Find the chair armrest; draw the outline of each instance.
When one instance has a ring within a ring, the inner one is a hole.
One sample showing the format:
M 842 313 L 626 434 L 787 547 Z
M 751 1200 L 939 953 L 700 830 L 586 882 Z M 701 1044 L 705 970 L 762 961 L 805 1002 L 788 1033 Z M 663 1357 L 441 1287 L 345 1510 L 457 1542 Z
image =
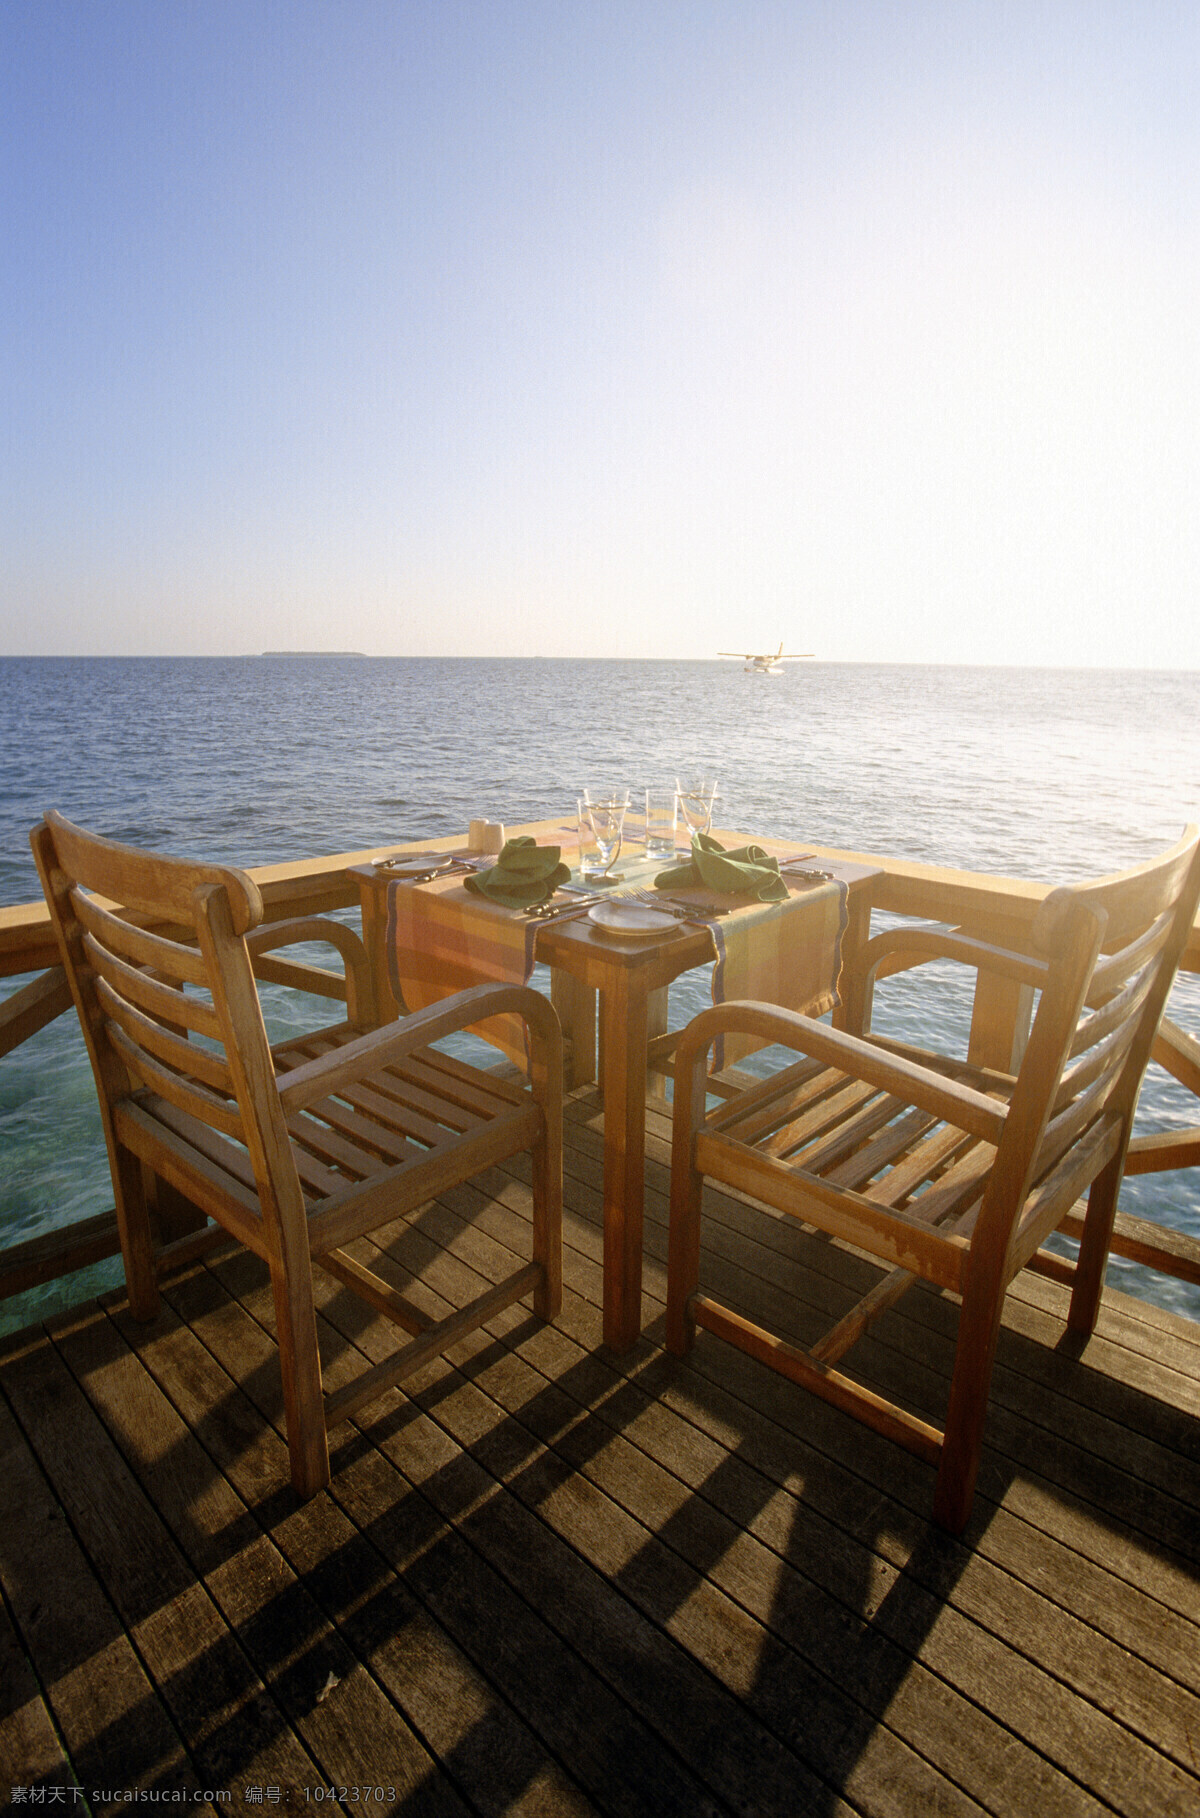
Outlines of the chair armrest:
M 949 959 L 986 973 L 1040 989 L 1046 980 L 1047 964 L 1031 955 L 992 944 L 949 927 L 930 925 L 890 929 L 869 940 L 847 963 L 838 987 L 845 1006 L 847 1026 L 862 1034 L 870 1027 L 874 986 L 880 980 L 937 959 Z
M 871 1040 L 833 1029 L 799 1013 L 772 1005 L 744 1001 L 725 1004 L 700 1013 L 685 1029 L 677 1050 L 675 1073 L 677 1082 L 691 1077 L 705 1051 L 719 1034 L 734 1030 L 804 1054 L 935 1115 L 984 1140 L 998 1145 L 1005 1125 L 1007 1105 L 906 1058 L 877 1047 Z
M 562 1037 L 559 1019 L 548 999 L 528 986 L 489 984 L 472 987 L 399 1021 L 368 1032 L 330 1052 L 289 1071 L 279 1080 L 279 1098 L 287 1115 L 334 1092 L 368 1072 L 391 1063 L 440 1038 L 502 1014 L 516 1014 L 524 1020 L 529 1031 L 536 1097 L 538 1079 L 555 1082 L 561 1096 L 562 1066 Z
M 997 946 L 949 928 L 927 926 L 886 930 L 866 943 L 853 962 L 855 972 L 873 978 L 879 976 L 880 968 L 886 962 L 902 961 L 911 954 L 910 964 L 921 964 L 939 958 L 948 958 L 1040 989 L 1049 971 L 1046 963 L 1028 954 Z M 905 963 L 889 963 L 883 976 L 906 969 Z
M 301 990 L 310 989 L 320 996 L 335 996 L 347 1002 L 347 1018 L 353 1025 L 378 1023 L 375 1011 L 373 977 L 368 954 L 362 940 L 352 929 L 323 917 L 309 915 L 264 925 L 247 934 L 246 942 L 256 976 Z M 335 947 L 343 960 L 344 977 L 341 981 L 335 972 L 290 960 L 258 966 L 253 963 L 277 948 L 310 941 L 323 941 Z

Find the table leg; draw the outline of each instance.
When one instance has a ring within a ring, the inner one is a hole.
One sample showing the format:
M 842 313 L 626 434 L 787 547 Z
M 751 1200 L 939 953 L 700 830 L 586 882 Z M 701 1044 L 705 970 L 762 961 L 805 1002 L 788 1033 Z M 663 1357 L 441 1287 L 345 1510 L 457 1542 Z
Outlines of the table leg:
M 603 1041 L 604 1136 L 604 1280 L 603 1333 L 605 1342 L 614 1352 L 628 1352 L 640 1335 L 646 1089 L 647 991 L 637 974 L 623 972 L 600 992 Z
M 396 1019 L 403 1012 L 392 993 L 387 964 L 387 913 L 386 884 L 372 879 L 364 885 L 360 883 L 360 908 L 363 940 L 370 960 L 374 1000 L 369 1019 L 375 1027 Z
M 972 1064 L 1014 1073 L 1019 1069 L 1031 1025 L 1033 1002 L 1032 986 L 1001 978 L 982 969 L 977 976 L 967 1060 Z
M 669 1018 L 669 986 L 662 986 L 649 993 L 647 1011 L 647 1037 L 648 1045 L 656 1037 L 666 1035 Z M 648 1070 L 647 1091 L 658 1099 L 666 1100 L 667 1073 L 655 1069 Z
M 567 1073 L 564 1083 L 566 1091 L 593 1082 L 596 1078 L 596 989 L 555 967 L 551 972 L 551 1000 L 559 1016 L 566 1042 Z
M 869 895 L 859 894 L 849 896 L 847 907 L 847 923 L 842 942 L 842 977 L 847 977 L 862 947 L 870 940 L 872 907 Z M 834 1028 L 856 1034 L 864 1034 L 863 1005 L 859 1002 L 848 1002 L 845 996 L 833 1010 L 831 1021 Z

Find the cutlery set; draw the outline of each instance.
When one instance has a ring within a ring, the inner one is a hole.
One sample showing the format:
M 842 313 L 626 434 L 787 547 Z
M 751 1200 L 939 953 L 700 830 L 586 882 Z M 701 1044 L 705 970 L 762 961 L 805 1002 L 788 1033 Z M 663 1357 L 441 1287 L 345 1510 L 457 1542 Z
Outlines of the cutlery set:
M 719 919 L 731 913 L 730 909 L 714 906 L 704 907 L 689 903 L 681 899 L 647 890 L 636 890 L 627 894 L 622 900 L 634 902 L 641 906 L 653 909 L 677 919 L 705 923 Z
M 473 873 L 495 862 L 491 856 L 481 859 L 454 856 L 449 863 L 441 861 L 421 870 L 410 870 L 406 868 L 413 862 L 402 854 L 393 858 L 375 860 L 375 868 L 382 873 L 396 872 L 402 875 L 402 881 L 411 884 L 420 884 L 438 879 Z
M 798 861 L 784 862 L 780 863 L 780 872 L 789 881 L 816 882 L 832 881 L 835 875 L 832 871 L 820 869 L 806 868 Z
M 576 894 L 572 900 L 558 904 L 551 899 L 544 903 L 534 905 L 522 912 L 527 919 L 548 920 L 564 916 L 572 916 L 582 914 L 599 902 L 612 899 L 600 894 L 581 895 Z

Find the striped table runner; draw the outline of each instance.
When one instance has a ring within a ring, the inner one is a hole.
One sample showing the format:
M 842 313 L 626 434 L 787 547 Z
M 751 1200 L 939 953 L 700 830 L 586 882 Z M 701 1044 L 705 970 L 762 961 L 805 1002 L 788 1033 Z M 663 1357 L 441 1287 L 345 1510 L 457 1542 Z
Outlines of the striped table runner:
M 711 926 L 717 957 L 712 983 L 713 1004 L 745 1000 L 775 1004 L 816 1017 L 837 1006 L 842 942 L 847 923 L 847 885 L 837 879 L 806 887 L 789 883 L 788 902 L 744 904 Z M 735 1064 L 763 1042 L 732 1033 L 714 1043 L 713 1069 Z
M 466 890 L 460 876 L 416 886 L 393 880 L 388 889 L 388 967 L 393 993 L 410 1013 L 465 988 L 487 982 L 526 984 L 533 970 L 535 941 L 543 924 Z M 471 1030 L 499 1048 L 520 1067 L 526 1067 L 525 1024 L 516 1016 L 495 1017 Z
M 847 921 L 847 885 L 833 879 L 812 887 L 790 882 L 788 902 L 764 903 L 718 898 L 702 890 L 678 893 L 701 908 L 718 905 L 731 913 L 710 924 L 715 962 L 712 984 L 713 1003 L 750 999 L 819 1015 L 836 1005 L 842 939 Z M 484 982 L 527 983 L 533 970 L 537 937 L 544 924 L 465 890 L 460 876 L 415 886 L 393 880 L 388 891 L 388 966 L 393 992 L 408 1011 L 418 1010 L 466 987 Z M 526 1065 L 524 1026 L 518 1017 L 495 1018 L 474 1030 L 521 1066 Z M 761 1043 L 735 1036 L 725 1038 L 714 1053 L 714 1067 L 733 1064 Z

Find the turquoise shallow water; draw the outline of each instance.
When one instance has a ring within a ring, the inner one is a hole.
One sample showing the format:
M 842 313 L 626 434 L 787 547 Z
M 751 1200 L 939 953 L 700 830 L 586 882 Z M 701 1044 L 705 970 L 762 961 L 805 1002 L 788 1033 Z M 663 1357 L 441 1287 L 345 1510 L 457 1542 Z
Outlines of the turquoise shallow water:
M 1162 847 L 1200 813 L 1200 675 L 1133 671 L 1087 672 L 796 664 L 777 677 L 744 676 L 740 664 L 317 658 L 0 660 L 0 903 L 38 897 L 27 830 L 50 805 L 111 836 L 168 850 L 249 865 L 455 832 L 480 814 L 514 823 L 568 812 L 581 785 L 619 779 L 638 789 L 671 779 L 679 766 L 712 768 L 721 779 L 720 821 L 781 835 L 1056 883 L 1104 872 Z M 74 1026 L 66 1017 L 0 1062 L 0 1228 L 5 1244 L 106 1208 L 112 1199 L 90 1076 Z M 966 1000 L 949 974 L 932 1001 L 926 975 L 888 985 L 887 1025 L 920 1040 L 948 1016 L 965 1027 Z M 1183 1174 L 1128 1182 L 1124 1208 L 1200 1234 L 1200 1178 Z M 1195 1100 L 1155 1070 L 1143 1095 L 1140 1128 L 1183 1127 L 1196 1121 Z M 1200 1318 L 1200 1292 L 1113 1259 L 1112 1282 Z M 1171 1013 L 1200 1034 L 1200 979 L 1181 979 Z M 9 1327 L 54 1302 L 49 1295 L 8 1308 Z M 678 1015 L 700 1006 L 705 986 L 696 978 L 680 996 Z M 113 1278 L 107 1267 L 69 1285 L 75 1294 Z

